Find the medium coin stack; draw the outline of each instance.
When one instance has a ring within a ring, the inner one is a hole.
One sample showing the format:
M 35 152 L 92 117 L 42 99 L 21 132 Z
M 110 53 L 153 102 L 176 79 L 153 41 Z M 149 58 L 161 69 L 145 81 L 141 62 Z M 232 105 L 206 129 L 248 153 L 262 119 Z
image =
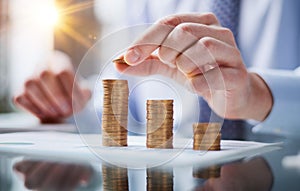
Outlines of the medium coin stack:
M 146 144 L 147 148 L 173 148 L 173 100 L 147 100 L 147 139 Z
M 127 169 L 125 168 L 116 167 L 112 167 L 104 165 L 102 165 L 102 170 L 103 186 L 103 190 L 106 191 L 125 191 L 129 190 L 128 183 L 128 176 Z
M 169 170 L 150 169 L 147 169 L 147 191 L 173 191 L 173 171 Z
M 128 94 L 129 96 L 128 82 L 125 80 L 113 80 L 107 79 L 109 80 L 103 80 L 104 97 L 103 100 L 102 124 L 102 146 L 127 146 L 127 128 L 128 106 Z
M 221 135 L 220 131 L 221 127 L 221 124 L 219 123 L 197 123 L 193 124 L 194 139 L 193 144 L 193 149 L 196 150 L 220 150 Z
M 220 177 L 220 175 L 221 167 L 217 166 L 211 166 L 211 167 L 204 169 L 199 169 L 194 167 L 193 170 L 193 177 L 196 178 L 208 179 L 211 178 L 216 178 Z

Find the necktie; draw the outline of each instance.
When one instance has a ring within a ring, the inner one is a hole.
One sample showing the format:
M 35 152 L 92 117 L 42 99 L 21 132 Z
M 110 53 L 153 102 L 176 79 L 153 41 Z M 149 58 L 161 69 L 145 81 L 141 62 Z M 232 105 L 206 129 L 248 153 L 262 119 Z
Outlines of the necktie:
M 240 0 L 212 0 L 211 3 L 211 10 L 217 17 L 221 25 L 222 26 L 230 29 L 234 35 L 235 39 L 238 40 L 238 32 L 239 20 L 240 4 Z
M 211 10 L 217 17 L 221 25 L 222 26 L 230 29 L 233 33 L 236 40 L 237 40 L 238 34 L 239 13 L 240 7 L 240 0 L 211 0 Z M 223 123 L 221 131 L 222 135 L 222 139 L 237 139 L 241 140 L 245 139 L 248 126 L 249 126 L 245 121 L 241 120 L 227 120 L 225 119 Z M 201 110 L 199 120 L 201 122 L 219 122 L 223 120 L 218 115 L 213 112 L 203 98 L 199 97 L 199 103 Z

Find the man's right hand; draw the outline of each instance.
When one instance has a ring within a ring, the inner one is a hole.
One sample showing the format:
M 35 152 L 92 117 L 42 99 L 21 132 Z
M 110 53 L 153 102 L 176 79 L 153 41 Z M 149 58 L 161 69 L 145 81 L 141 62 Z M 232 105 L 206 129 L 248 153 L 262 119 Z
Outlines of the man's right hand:
M 74 80 L 75 78 L 74 69 L 68 56 L 61 52 L 55 51 L 45 65 L 45 66 L 24 82 L 24 86 L 22 91 L 14 97 L 15 104 L 30 112 L 39 118 L 42 123 L 54 123 L 61 122 L 65 118 L 82 109 L 90 98 L 91 94 L 90 90 L 82 87 Z

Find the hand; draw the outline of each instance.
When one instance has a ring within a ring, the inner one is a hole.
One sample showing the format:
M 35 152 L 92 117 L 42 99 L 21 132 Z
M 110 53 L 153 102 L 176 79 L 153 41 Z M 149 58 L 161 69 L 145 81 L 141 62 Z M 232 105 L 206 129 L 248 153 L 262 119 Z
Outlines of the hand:
M 27 161 L 22 161 L 14 165 L 14 170 L 19 173 L 21 173 L 24 177 L 25 186 L 29 189 L 40 190 L 74 190 L 77 186 L 82 185 L 87 185 L 92 176 L 93 171 L 92 171 L 91 167 L 84 166 L 72 164 L 63 164 L 51 162 L 44 162 L 25 160 Z
M 229 29 L 221 27 L 215 16 L 210 13 L 206 14 L 185 14 L 169 16 L 157 22 L 138 39 L 133 44 L 125 53 L 124 58 L 127 64 L 116 63 L 116 67 L 119 72 L 134 75 L 146 76 L 156 74 L 160 74 L 172 78 L 180 83 L 184 85 L 188 84 L 197 94 L 204 97 L 214 111 L 218 114 L 223 117 L 234 119 L 248 119 L 263 120 L 272 108 L 272 96 L 267 86 L 259 76 L 253 73 L 248 73 L 246 69 L 232 33 Z
M 62 121 L 65 118 L 82 109 L 90 97 L 91 93 L 88 89 L 81 87 L 74 79 L 74 69 L 68 56 L 61 52 L 55 51 L 46 64 L 44 68 L 39 70 L 35 75 L 25 81 L 24 86 L 24 90 L 14 97 L 14 102 L 18 105 L 36 116 L 44 123 L 54 123 Z
M 257 191 L 267 191 L 271 190 L 272 185 L 273 177 L 272 173 L 266 161 L 262 158 L 256 158 L 247 162 L 230 164 L 221 167 L 221 174 L 219 178 L 213 178 L 209 179 L 200 187 L 195 190 L 202 191 L 233 191 L 237 190 L 250 191 L 254 190 Z

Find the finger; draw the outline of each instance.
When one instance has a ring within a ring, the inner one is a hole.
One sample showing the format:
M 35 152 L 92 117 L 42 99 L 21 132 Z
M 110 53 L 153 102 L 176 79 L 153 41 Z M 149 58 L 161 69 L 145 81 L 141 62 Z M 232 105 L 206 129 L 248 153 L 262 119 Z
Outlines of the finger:
M 60 83 L 62 86 L 69 103 L 72 107 L 72 110 L 75 112 L 80 111 L 84 106 L 89 98 L 90 98 L 91 94 L 89 90 L 81 88 L 77 82 L 75 80 L 74 73 L 73 73 L 69 71 L 64 71 L 60 73 L 59 72 L 58 76 Z
M 74 74 L 68 71 L 63 71 L 56 75 L 58 75 L 59 82 L 63 88 L 63 91 L 67 101 L 68 101 L 68 104 L 72 106 L 72 93 L 74 78 Z
M 19 162 L 14 165 L 14 169 L 20 172 L 25 174 L 26 175 L 35 164 L 36 166 L 36 162 L 28 161 L 22 161 L 20 162 Z
M 171 31 L 162 44 L 159 49 L 158 55 L 163 62 L 171 65 L 175 65 L 175 60 L 177 56 L 200 39 L 206 37 L 211 37 L 217 39 L 226 43 L 232 46 L 235 46 L 235 42 L 234 37 L 232 33 L 229 29 L 221 27 L 212 26 L 195 23 L 182 23 L 177 26 Z
M 79 177 L 81 173 L 79 170 L 78 172 L 79 166 L 75 165 L 71 165 L 66 167 L 69 167 L 67 168 L 66 169 L 66 175 L 67 173 L 66 177 L 67 177 L 62 183 L 61 181 L 60 189 L 63 190 L 69 189 L 72 190 L 79 184 L 79 180 L 78 177 Z
M 173 28 L 182 23 L 186 23 L 186 22 L 203 24 L 210 25 L 219 25 L 218 21 L 214 15 L 210 13 L 204 14 L 185 14 L 175 15 L 169 16 L 161 20 L 157 23 L 150 27 L 148 31 L 137 40 L 135 42 L 130 49 L 126 52 L 125 57 L 126 62 L 131 65 L 135 65 L 140 63 L 144 60 L 150 56 L 150 54 L 160 46 L 164 40 L 173 29 Z
M 43 184 L 43 190 L 65 190 L 67 189 L 63 189 L 64 182 L 66 181 L 66 178 L 68 178 L 72 170 L 72 168 L 70 168 L 70 165 L 64 164 L 54 164 L 50 170 Z M 72 190 L 71 188 L 70 190 Z
M 49 99 L 51 103 L 51 104 L 55 105 L 58 109 L 61 116 L 67 116 L 71 114 L 72 112 L 72 108 L 68 97 L 65 93 L 63 89 L 64 88 L 60 82 L 58 76 L 53 74 L 51 71 L 45 71 L 40 74 L 41 83 L 42 87 L 44 91 Z
M 171 78 L 183 84 L 185 83 L 187 79 L 186 78 L 182 73 L 175 68 L 171 68 L 160 61 L 158 57 L 153 55 L 149 57 L 143 62 L 138 65 L 134 66 L 130 66 L 126 64 L 118 63 L 116 61 L 115 65 L 116 69 L 121 73 L 137 76 L 148 76 L 158 74 Z
M 68 172 L 67 177 L 68 177 L 64 182 L 63 181 L 61 186 L 62 190 L 68 190 L 66 189 L 73 190 L 76 186 L 80 185 L 80 183 L 84 181 L 87 183 L 90 177 L 88 176 L 91 174 L 87 174 L 87 168 L 79 165 L 69 165 L 67 170 Z
M 63 100 L 67 101 L 67 105 L 72 106 L 72 91 L 74 79 L 74 69 L 72 63 L 70 59 L 67 55 L 62 52 L 58 51 L 54 51 L 52 55 L 48 58 L 48 61 L 49 71 L 53 72 L 53 73 L 57 78 L 57 83 L 61 85 L 58 86 L 62 87 L 61 92 L 62 90 L 65 99 Z
M 32 102 L 33 103 L 44 113 L 49 117 L 54 117 L 59 116 L 59 112 L 58 109 L 53 106 L 49 101 L 42 88 L 41 89 L 40 81 L 36 80 L 30 80 L 25 83 L 25 94 L 28 95 L 28 96 Z
M 238 67 L 243 66 L 240 53 L 237 48 L 234 47 L 214 38 L 208 37 L 204 37 L 198 41 L 193 45 L 186 50 L 179 56 L 177 57 L 176 62 L 177 68 L 188 76 L 192 76 L 197 75 L 219 66 L 220 67 L 224 66 L 225 67 Z
M 190 77 L 190 82 L 192 86 L 192 87 L 198 94 L 203 95 L 203 94 L 208 92 L 209 91 L 220 90 L 224 91 L 225 89 L 225 87 L 223 75 L 220 69 L 221 68 L 215 68 L 213 69 L 208 71 L 202 74 L 200 74 L 191 78 Z
M 27 95 L 23 94 L 20 95 L 16 97 L 15 98 L 14 103 L 15 101 L 16 105 L 18 105 L 24 109 L 28 111 L 36 116 L 41 119 L 45 117 L 47 115 L 43 113 L 30 99 Z
M 27 173 L 27 175 L 25 179 L 25 186 L 30 189 L 36 189 L 41 188 L 45 180 L 45 178 L 49 172 L 49 170 L 52 166 L 48 164 L 50 163 L 44 162 L 38 162 L 31 170 L 31 171 Z

